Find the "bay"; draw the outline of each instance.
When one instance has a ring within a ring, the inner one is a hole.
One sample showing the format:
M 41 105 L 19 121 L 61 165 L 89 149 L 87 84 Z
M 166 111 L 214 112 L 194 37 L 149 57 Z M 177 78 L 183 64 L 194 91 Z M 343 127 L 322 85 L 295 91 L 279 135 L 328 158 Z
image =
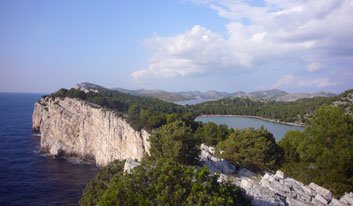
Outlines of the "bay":
M 276 140 L 277 141 L 278 141 L 284 136 L 287 131 L 292 130 L 296 130 L 303 131 L 305 127 L 284 124 L 265 120 L 251 117 L 231 116 L 227 116 L 215 115 L 213 116 L 200 116 L 195 119 L 196 121 L 207 122 L 213 122 L 220 125 L 220 124 L 224 124 L 235 129 L 242 129 L 251 127 L 257 129 L 261 128 L 261 126 L 263 126 L 273 134 Z

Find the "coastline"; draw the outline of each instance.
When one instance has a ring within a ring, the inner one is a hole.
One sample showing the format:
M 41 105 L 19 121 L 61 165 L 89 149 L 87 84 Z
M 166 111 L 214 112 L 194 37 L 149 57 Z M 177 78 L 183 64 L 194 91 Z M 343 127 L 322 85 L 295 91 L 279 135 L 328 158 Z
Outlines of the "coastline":
M 288 122 L 284 122 L 277 120 L 270 119 L 262 117 L 257 116 L 245 115 L 217 115 L 210 114 L 206 115 L 200 115 L 195 118 L 202 117 L 218 117 L 216 116 L 221 117 L 236 117 L 251 118 L 258 119 L 275 123 L 283 124 L 288 125 L 302 127 L 304 127 L 304 124 L 292 123 Z

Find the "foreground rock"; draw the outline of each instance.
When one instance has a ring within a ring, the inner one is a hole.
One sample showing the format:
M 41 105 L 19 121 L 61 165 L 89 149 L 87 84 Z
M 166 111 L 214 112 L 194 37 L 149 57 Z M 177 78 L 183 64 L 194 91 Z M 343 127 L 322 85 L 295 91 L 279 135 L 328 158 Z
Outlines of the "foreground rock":
M 208 167 L 213 172 L 221 173 L 219 181 L 223 181 L 230 180 L 236 185 L 242 188 L 252 199 L 252 204 L 258 206 L 277 206 L 286 205 L 295 206 L 318 205 L 347 206 L 353 205 L 353 193 L 347 193 L 338 200 L 332 197 L 332 192 L 314 183 L 306 185 L 292 178 L 285 177 L 284 173 L 278 170 L 275 174 L 267 173 L 261 177 L 243 168 L 235 169 L 235 167 L 228 162 L 214 156 L 214 148 L 205 145 L 201 145 L 201 153 L 200 157 L 201 163 Z
M 201 150 L 200 158 L 200 162 L 207 167 L 212 172 L 214 172 L 226 174 L 234 174 L 236 171 L 236 167 L 228 162 L 222 159 L 215 157 L 214 152 L 215 154 L 215 150 L 213 147 L 209 147 L 203 144 L 202 143 L 200 148 Z
M 149 134 L 145 131 L 136 131 L 127 123 L 125 119 L 114 112 L 80 100 L 69 98 L 62 99 L 58 98 L 53 99 L 48 97 L 40 99 L 35 105 L 33 116 L 33 130 L 39 132 L 41 136 L 41 147 L 43 151 L 55 156 L 62 156 L 60 155 L 73 156 L 95 162 L 98 166 L 103 166 L 115 160 L 121 160 L 130 158 L 140 160 L 144 154 L 149 153 L 149 141 L 148 143 Z

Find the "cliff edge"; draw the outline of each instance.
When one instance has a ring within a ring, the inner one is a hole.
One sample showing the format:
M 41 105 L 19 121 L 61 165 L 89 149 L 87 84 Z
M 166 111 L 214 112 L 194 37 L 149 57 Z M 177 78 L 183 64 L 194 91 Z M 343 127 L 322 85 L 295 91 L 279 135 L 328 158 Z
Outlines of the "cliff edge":
M 41 150 L 53 156 L 74 156 L 78 158 L 95 162 L 98 166 L 103 166 L 115 160 L 119 160 L 131 158 L 140 160 L 144 154 L 149 153 L 150 146 L 148 141 L 149 135 L 145 130 L 135 131 L 126 121 L 122 116 L 115 112 L 81 100 L 70 98 L 52 98 L 46 97 L 41 99 L 35 104 L 34 109 L 32 122 L 33 131 L 41 133 Z

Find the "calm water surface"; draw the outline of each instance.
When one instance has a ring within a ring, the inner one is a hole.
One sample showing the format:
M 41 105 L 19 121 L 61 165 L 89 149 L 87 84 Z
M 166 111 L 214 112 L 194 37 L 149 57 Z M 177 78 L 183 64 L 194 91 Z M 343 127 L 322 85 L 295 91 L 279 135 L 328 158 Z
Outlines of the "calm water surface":
M 174 102 L 175 104 L 182 105 L 193 105 L 205 102 L 217 100 L 215 99 L 197 99 L 195 100 L 190 100 L 184 101 Z
M 287 131 L 292 130 L 298 130 L 302 131 L 305 129 L 302 127 L 289 125 L 272 122 L 255 118 L 244 117 L 230 116 L 202 116 L 196 118 L 196 121 L 207 122 L 213 122 L 217 124 L 224 124 L 235 129 L 241 129 L 245 128 L 252 127 L 257 129 L 263 126 L 273 134 L 277 141 L 281 139 L 285 134 Z
M 0 205 L 33 205 L 37 206 L 46 205 L 78 205 L 79 198 L 86 183 L 97 174 L 98 168 L 92 165 L 78 163 L 73 160 L 61 159 L 53 159 L 45 156 L 39 153 L 40 137 L 32 134 L 31 129 L 32 114 L 35 101 L 42 95 L 38 94 L 26 94 L 0 93 L 0 191 Z

